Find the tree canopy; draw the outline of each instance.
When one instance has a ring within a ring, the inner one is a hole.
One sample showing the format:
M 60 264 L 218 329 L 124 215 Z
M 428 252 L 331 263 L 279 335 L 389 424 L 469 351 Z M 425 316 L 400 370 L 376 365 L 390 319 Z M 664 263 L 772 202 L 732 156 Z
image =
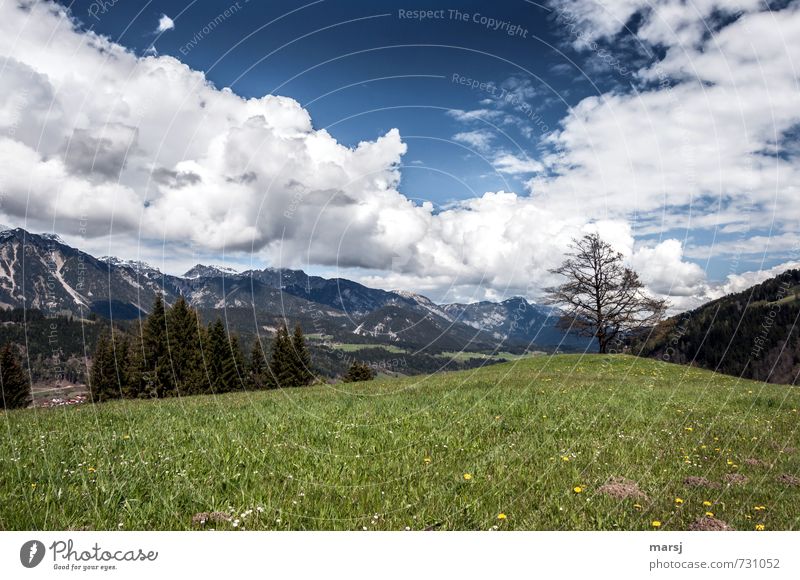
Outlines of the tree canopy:
M 92 358 L 90 388 L 93 401 L 100 402 L 116 398 L 158 398 L 199 394 L 222 393 L 246 389 L 254 390 L 281 387 L 305 386 L 313 382 L 312 362 L 300 325 L 290 335 L 285 324 L 280 327 L 272 343 L 271 355 L 268 363 L 259 337 L 255 337 L 249 360 L 244 357 L 238 336 L 229 333 L 224 322 L 218 317 L 206 327 L 202 325 L 198 313 L 181 297 L 171 306 L 167 307 L 158 295 L 149 314 L 140 324 L 141 332 L 136 336 L 129 336 L 120 331 L 102 331 Z
M 548 288 L 548 302 L 561 307 L 559 326 L 566 330 L 597 339 L 600 354 L 608 352 L 609 346 L 623 334 L 651 326 L 662 319 L 667 306 L 666 301 L 649 296 L 635 271 L 625 266 L 622 254 L 616 251 L 595 232 L 573 241 L 571 249 L 563 263 L 550 272 L 566 278 L 565 282 L 558 286 Z
M 2 394 L 2 408 L 7 409 L 25 408 L 30 404 L 32 399 L 29 379 L 18 359 L 11 344 L 7 343 L 0 350 L 0 394 Z

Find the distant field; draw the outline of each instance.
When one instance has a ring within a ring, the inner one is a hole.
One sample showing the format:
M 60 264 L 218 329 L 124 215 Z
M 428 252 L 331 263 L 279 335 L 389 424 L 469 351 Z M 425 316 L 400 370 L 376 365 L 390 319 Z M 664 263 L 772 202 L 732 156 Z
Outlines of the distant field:
M 535 356 L 533 353 L 521 354 L 515 354 L 507 352 L 499 352 L 485 353 L 462 351 L 453 351 L 449 352 L 443 352 L 440 356 L 458 360 L 467 360 L 475 358 L 484 359 L 498 359 L 515 360 L 526 357 Z
M 331 343 L 329 346 L 334 349 L 349 352 L 354 352 L 360 350 L 375 348 L 394 353 L 406 353 L 405 349 L 396 346 L 384 344 L 369 344 L 347 343 Z
M 750 382 L 695 369 L 629 357 L 563 355 L 531 357 L 474 371 L 331 386 L 160 401 L 135 401 L 9 412 L 0 415 L 4 433 L 0 447 L 0 529 L 340 529 L 349 530 L 458 529 L 650 530 L 684 530 L 696 522 L 723 522 L 735 529 L 800 530 L 799 390 L 790 387 Z M 709 511 L 715 520 L 700 520 Z

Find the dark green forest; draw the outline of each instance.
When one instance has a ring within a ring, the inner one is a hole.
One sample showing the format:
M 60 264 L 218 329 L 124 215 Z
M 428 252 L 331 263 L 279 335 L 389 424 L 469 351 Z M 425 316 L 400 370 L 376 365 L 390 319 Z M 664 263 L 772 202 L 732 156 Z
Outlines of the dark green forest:
M 291 336 L 285 324 L 280 327 L 270 349 L 269 358 L 260 342 L 255 342 L 248 358 L 243 352 L 237 335 L 229 333 L 220 317 L 204 326 L 196 311 L 181 297 L 169 308 L 158 295 L 148 316 L 134 325 L 135 333 L 105 327 L 98 336 L 88 383 L 91 399 L 96 402 L 119 398 L 159 398 L 285 387 L 296 387 L 311 384 L 315 378 L 311 368 L 311 359 L 300 325 L 296 326 Z
M 631 344 L 632 353 L 681 364 L 690 364 L 736 376 L 775 383 L 797 384 L 800 363 L 800 270 L 789 270 L 778 276 L 739 293 L 729 295 L 667 320 L 655 327 L 650 335 Z

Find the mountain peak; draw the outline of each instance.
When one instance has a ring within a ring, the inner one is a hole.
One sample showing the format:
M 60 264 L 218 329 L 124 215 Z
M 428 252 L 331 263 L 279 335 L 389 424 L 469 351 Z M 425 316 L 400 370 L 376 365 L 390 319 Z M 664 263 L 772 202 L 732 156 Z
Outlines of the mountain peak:
M 14 238 L 20 241 L 24 241 L 30 244 L 45 244 L 54 243 L 69 248 L 62 238 L 57 234 L 51 232 L 33 233 L 19 227 L 11 227 L 0 225 L 0 239 L 7 240 Z
M 129 260 L 125 260 L 112 256 L 104 256 L 97 259 L 100 261 L 107 264 L 118 267 L 130 268 L 138 272 L 154 272 L 160 274 L 160 270 L 146 262 L 142 261 Z
M 239 275 L 239 272 L 232 268 L 223 266 L 197 264 L 182 275 L 183 277 L 189 279 L 194 279 L 206 277 L 235 276 Z

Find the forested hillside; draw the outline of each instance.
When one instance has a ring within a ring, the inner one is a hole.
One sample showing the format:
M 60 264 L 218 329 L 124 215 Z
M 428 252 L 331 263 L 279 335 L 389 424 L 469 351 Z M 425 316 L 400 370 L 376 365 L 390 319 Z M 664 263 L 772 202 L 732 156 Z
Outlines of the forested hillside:
M 789 270 L 778 276 L 739 293 L 729 295 L 667 320 L 656 327 L 646 341 L 632 344 L 633 353 L 682 364 L 692 364 L 725 373 L 774 383 L 797 384 L 800 368 L 800 270 Z

